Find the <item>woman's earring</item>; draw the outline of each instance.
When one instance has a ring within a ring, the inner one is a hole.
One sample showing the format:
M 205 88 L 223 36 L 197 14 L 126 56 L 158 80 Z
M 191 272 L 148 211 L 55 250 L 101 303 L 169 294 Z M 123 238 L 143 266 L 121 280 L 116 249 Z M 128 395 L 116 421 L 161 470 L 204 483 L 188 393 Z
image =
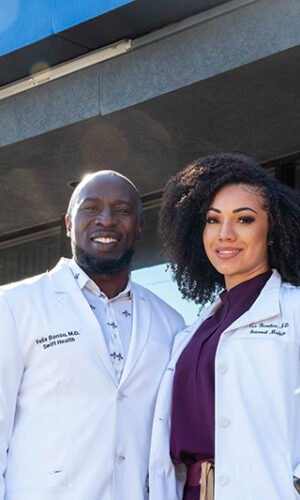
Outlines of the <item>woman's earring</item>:
M 272 246 L 273 245 L 273 241 L 271 240 L 270 241 L 269 240 L 267 244 L 269 245 L 267 246 Z

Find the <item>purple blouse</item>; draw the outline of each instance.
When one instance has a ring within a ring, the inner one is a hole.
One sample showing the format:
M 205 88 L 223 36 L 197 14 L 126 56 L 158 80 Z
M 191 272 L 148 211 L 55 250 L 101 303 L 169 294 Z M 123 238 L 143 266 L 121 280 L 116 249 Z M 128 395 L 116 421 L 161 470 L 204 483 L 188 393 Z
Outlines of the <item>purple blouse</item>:
M 199 482 L 200 478 L 201 462 L 206 461 L 214 461 L 215 408 L 214 400 L 215 396 L 215 386 L 214 363 L 217 346 L 222 332 L 250 308 L 255 301 L 271 275 L 271 271 L 268 271 L 240 284 L 228 291 L 224 291 L 220 296 L 222 303 L 213 316 L 205 320 L 200 326 L 182 353 L 177 363 L 174 379 L 172 402 L 171 429 L 171 438 L 170 443 L 172 459 L 189 465 L 188 481 L 185 489 L 184 500 L 199 500 L 200 490 Z

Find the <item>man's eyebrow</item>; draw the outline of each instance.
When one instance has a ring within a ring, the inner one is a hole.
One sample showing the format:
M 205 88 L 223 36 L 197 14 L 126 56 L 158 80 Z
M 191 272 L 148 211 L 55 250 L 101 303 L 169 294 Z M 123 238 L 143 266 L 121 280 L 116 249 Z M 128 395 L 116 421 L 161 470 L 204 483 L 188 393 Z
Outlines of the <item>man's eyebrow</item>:
M 93 197 L 86 197 L 80 201 L 80 203 L 91 202 L 101 202 L 101 198 Z M 131 201 L 119 199 L 115 199 L 117 200 L 113 200 L 113 204 L 125 204 L 129 206 L 133 206 L 133 204 Z
M 133 204 L 132 202 L 127 200 L 118 199 L 113 202 L 117 204 L 118 204 L 118 203 L 130 205 L 134 205 Z
M 96 201 L 98 200 L 97 198 L 87 197 L 82 199 L 81 198 L 80 202 L 83 203 L 87 201 L 88 202 L 92 201 Z

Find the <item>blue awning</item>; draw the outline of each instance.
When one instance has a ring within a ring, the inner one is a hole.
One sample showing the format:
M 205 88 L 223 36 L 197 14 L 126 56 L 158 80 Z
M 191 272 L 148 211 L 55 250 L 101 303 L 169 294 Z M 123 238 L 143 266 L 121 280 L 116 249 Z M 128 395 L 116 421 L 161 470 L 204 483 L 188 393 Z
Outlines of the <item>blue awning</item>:
M 84 0 L 72 0 L 72 2 L 65 0 L 9 0 L 0 0 L 0 56 L 4 55 L 26 46 L 88 20 L 106 13 L 130 3 L 135 0 Z

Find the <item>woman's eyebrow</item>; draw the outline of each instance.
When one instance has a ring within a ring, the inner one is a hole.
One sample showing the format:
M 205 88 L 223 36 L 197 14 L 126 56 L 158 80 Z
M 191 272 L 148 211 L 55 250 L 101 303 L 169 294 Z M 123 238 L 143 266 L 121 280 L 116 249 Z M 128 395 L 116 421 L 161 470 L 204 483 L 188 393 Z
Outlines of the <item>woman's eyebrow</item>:
M 255 213 L 256 214 L 258 213 L 253 209 L 249 207 L 240 207 L 242 208 L 235 209 L 231 212 L 236 213 L 246 210 L 249 210 Z
M 222 212 L 218 209 L 213 207 L 209 207 L 208 210 L 209 212 L 210 210 L 216 212 L 216 213 L 220 213 Z
M 257 212 L 253 209 L 249 207 L 241 207 L 236 209 L 235 209 L 231 212 L 234 213 L 234 214 L 242 211 L 249 210 L 257 214 Z M 209 207 L 208 210 L 209 211 L 213 211 L 217 213 L 221 214 L 221 210 L 218 209 L 213 207 Z

